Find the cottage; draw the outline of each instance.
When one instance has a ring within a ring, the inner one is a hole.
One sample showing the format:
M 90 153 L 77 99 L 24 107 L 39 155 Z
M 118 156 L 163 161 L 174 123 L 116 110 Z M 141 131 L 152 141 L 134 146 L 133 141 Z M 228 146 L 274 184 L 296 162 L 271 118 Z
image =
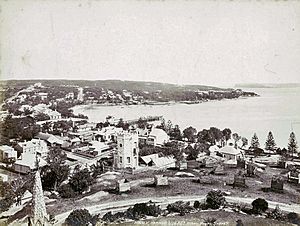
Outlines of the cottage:
M 237 162 L 237 160 L 242 158 L 242 154 L 241 151 L 236 149 L 232 146 L 225 146 L 221 148 L 220 148 L 218 152 L 222 155 L 222 157 L 226 159 L 227 160 L 234 160 L 232 161 Z
M 161 129 L 156 128 L 152 128 L 152 129 L 147 139 L 147 144 L 156 146 L 160 146 L 169 141 L 169 137 L 165 131 Z
M 2 145 L 1 147 L 0 145 L 0 161 L 3 162 L 11 162 L 16 161 L 17 157 L 17 151 L 13 150 L 15 149 L 11 147 L 6 145 Z
M 29 173 L 33 170 L 37 168 L 37 166 L 42 167 L 46 165 L 47 163 L 46 161 L 39 157 L 33 154 L 28 153 L 26 154 L 22 154 L 20 159 L 19 159 L 14 163 L 13 168 L 16 172 L 24 174 L 28 174 Z M 37 163 L 38 161 L 38 165 Z
M 175 168 L 176 166 L 176 160 L 171 156 L 160 156 L 160 154 L 150 154 L 152 155 L 142 156 L 140 159 L 141 164 L 144 165 L 152 167 L 163 168 Z
M 60 138 L 57 136 L 50 134 L 46 133 L 42 133 L 40 132 L 39 134 L 34 137 L 36 138 L 44 141 L 48 144 L 46 145 L 53 146 L 59 146 L 63 145 L 64 142 L 62 138 Z
M 27 154 L 27 153 L 35 155 L 36 154 L 44 158 L 46 157 L 49 151 L 47 144 L 45 141 L 38 139 L 32 139 L 31 141 L 19 142 L 15 147 L 15 148 L 18 152 L 23 154 Z

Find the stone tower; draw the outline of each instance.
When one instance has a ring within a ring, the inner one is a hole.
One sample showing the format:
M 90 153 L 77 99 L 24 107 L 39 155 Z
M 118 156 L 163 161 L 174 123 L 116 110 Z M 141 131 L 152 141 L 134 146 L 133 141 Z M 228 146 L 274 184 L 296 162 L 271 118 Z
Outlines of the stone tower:
M 43 226 L 47 225 L 48 221 L 48 217 L 44 200 L 42 185 L 40 175 L 39 170 L 37 170 L 35 176 L 35 182 L 33 190 L 32 206 L 31 225 L 36 226 Z
M 134 132 L 123 132 L 117 135 L 117 150 L 115 154 L 114 155 L 114 166 L 117 168 L 137 168 L 138 166 L 139 151 L 138 142 L 138 134 Z

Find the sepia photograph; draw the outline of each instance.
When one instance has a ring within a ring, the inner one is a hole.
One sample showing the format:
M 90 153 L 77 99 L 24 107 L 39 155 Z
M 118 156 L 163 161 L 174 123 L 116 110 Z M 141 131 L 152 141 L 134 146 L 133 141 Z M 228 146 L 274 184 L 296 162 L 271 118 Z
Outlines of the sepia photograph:
M 0 0 L 0 226 L 99 226 L 110 225 L 129 226 L 133 225 L 166 226 L 261 226 L 268 225 L 285 226 L 300 225 L 300 1 L 294 0 L 67 0 Z

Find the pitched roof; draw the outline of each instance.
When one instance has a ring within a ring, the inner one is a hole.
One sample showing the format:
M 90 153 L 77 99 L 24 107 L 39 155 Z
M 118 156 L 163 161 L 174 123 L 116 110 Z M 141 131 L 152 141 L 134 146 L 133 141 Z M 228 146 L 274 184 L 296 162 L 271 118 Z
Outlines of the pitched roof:
M 220 154 L 221 153 L 224 154 L 237 155 L 241 154 L 241 152 L 233 147 L 234 146 L 225 146 L 219 149 Z

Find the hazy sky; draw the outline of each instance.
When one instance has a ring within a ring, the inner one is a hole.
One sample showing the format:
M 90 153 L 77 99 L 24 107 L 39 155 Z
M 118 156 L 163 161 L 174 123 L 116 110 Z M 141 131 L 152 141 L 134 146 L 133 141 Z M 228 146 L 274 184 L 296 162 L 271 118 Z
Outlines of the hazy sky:
M 180 84 L 201 84 L 227 86 L 235 83 L 248 82 L 300 82 L 300 1 L 193 1 L 77 1 L 39 0 L 15 1 L 1 1 L 1 79 L 57 78 L 74 79 L 111 79 L 156 81 Z

